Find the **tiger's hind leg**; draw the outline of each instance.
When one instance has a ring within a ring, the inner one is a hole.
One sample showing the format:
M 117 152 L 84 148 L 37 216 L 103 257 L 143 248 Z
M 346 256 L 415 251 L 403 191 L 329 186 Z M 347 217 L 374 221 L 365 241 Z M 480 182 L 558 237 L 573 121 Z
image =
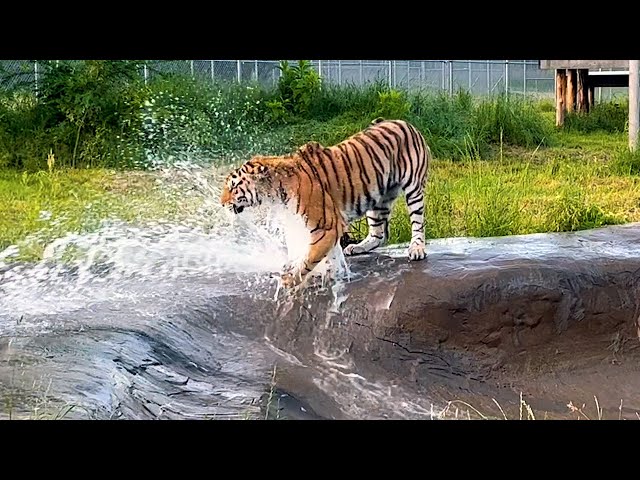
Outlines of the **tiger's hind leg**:
M 363 241 L 356 244 L 347 245 L 343 251 L 344 255 L 356 255 L 366 253 L 386 243 L 389 237 L 389 220 L 391 201 L 388 201 L 366 212 L 366 216 L 369 229 L 368 234 Z
M 410 244 L 408 248 L 408 255 L 410 260 L 422 260 L 426 257 L 424 233 L 424 195 L 422 185 L 416 185 L 413 190 L 405 191 L 406 197 L 406 201 L 409 213 L 412 234 Z

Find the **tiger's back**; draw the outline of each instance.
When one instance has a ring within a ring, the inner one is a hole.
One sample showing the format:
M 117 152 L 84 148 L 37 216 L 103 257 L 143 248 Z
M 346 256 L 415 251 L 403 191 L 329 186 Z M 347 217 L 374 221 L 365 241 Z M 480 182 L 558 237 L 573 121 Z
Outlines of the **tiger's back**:
M 429 148 L 420 132 L 407 122 L 399 120 L 385 120 L 379 119 L 364 130 L 355 134 L 336 145 L 326 148 L 312 142 L 301 149 L 301 158 L 307 162 L 315 164 L 319 180 L 327 191 L 331 192 L 334 201 L 345 216 L 345 220 L 350 221 L 360 218 L 368 211 L 378 208 L 382 208 L 398 196 L 399 191 L 413 184 L 424 186 L 431 156 Z

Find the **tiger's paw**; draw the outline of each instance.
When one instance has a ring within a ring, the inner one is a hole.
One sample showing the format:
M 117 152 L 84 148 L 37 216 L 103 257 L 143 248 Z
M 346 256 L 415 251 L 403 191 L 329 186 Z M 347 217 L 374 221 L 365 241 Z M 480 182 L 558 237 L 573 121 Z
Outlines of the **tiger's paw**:
M 292 288 L 295 284 L 294 277 L 293 273 L 289 272 L 285 272 L 287 273 L 282 273 L 280 277 L 280 281 L 282 286 L 288 289 Z
M 343 248 L 343 254 L 346 256 L 358 255 L 359 254 L 364 253 L 364 249 L 363 249 L 356 244 L 350 244 Z
M 408 250 L 408 254 L 410 261 L 417 261 L 422 260 L 426 258 L 425 246 L 422 244 L 414 243 L 409 246 Z
M 280 275 L 280 281 L 282 286 L 288 289 L 292 288 L 298 285 L 301 281 L 300 275 L 298 270 L 292 265 L 288 264 L 283 270 Z

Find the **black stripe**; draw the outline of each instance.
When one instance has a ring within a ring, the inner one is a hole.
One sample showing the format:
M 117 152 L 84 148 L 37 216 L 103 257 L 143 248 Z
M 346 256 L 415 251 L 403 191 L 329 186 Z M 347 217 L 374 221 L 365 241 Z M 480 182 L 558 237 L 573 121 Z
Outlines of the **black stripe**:
M 343 185 L 342 185 L 340 176 L 339 176 L 334 163 L 334 158 L 333 153 L 329 148 L 326 153 L 329 159 L 329 164 L 330 164 L 334 174 L 334 176 L 336 183 L 338 189 L 342 188 L 343 190 L 343 196 L 344 194 L 344 190 Z
M 381 208 L 375 207 L 371 210 L 378 212 L 382 212 L 387 215 L 390 213 L 390 209 L 386 208 Z
M 325 236 L 326 234 L 326 230 L 323 230 L 322 235 L 317 240 L 310 243 L 310 245 L 314 245 L 321 241 Z
M 396 182 L 400 182 L 402 179 L 402 174 L 407 171 L 407 165 L 403 162 L 405 162 L 405 157 L 402 150 L 404 145 L 402 137 L 398 132 L 393 129 L 388 128 L 380 124 L 380 128 L 396 139 L 396 164 L 399 168 L 396 170 L 397 176 Z M 395 125 L 395 122 L 389 122 L 394 125 Z
M 417 162 L 420 162 L 417 180 L 424 187 L 424 179 L 428 162 L 427 155 L 426 142 L 422 134 L 411 124 L 407 124 L 409 128 L 412 133 L 412 138 L 416 147 L 418 156 L 416 159 Z M 417 148 L 420 146 L 421 150 Z
M 353 139 L 361 144 L 365 149 L 371 160 L 372 165 L 376 176 L 378 191 L 380 194 L 384 194 L 384 167 L 377 154 L 373 150 L 369 144 L 359 138 Z M 375 167 L 379 165 L 380 171 Z
M 353 148 L 353 151 L 356 157 L 356 161 L 359 167 L 361 172 L 360 177 L 362 181 L 362 190 L 361 194 L 365 194 L 364 195 L 367 201 L 367 207 L 372 204 L 372 197 L 370 193 L 370 185 L 371 181 L 366 171 L 363 158 L 360 153 L 357 147 L 352 143 L 348 145 Z M 361 199 L 362 195 L 359 195 L 358 198 L 358 210 L 357 208 L 358 215 L 362 215 L 364 211 L 362 207 Z
M 362 181 L 363 179 L 363 184 L 369 185 L 371 182 L 370 178 L 365 168 L 364 164 L 363 159 L 358 149 L 354 144 L 356 139 L 352 139 L 353 141 L 348 143 L 347 146 L 352 148 L 356 156 L 356 162 L 360 170 L 360 176 Z
M 394 136 L 389 134 L 386 130 L 382 128 L 377 126 L 376 133 L 379 133 L 382 137 L 381 143 L 383 141 L 388 142 L 389 146 L 389 159 L 390 175 L 389 173 L 390 185 L 392 179 L 394 184 L 400 183 L 397 177 L 399 169 L 397 167 L 397 155 L 393 154 L 398 151 L 397 144 L 397 137 L 396 142 L 395 146 L 393 140 Z M 388 188 L 392 187 L 388 184 Z
M 351 192 L 351 209 L 355 210 L 358 216 L 362 216 L 362 208 L 361 203 L 362 197 L 360 193 L 354 188 Z M 344 148 L 345 156 L 347 160 L 351 165 L 352 155 L 348 147 L 351 147 L 351 143 L 343 142 Z M 365 190 L 366 186 L 362 174 L 362 170 L 357 160 L 358 159 L 354 159 L 356 166 L 360 172 L 360 180 L 362 185 Z
M 407 200 L 407 206 L 409 207 L 413 205 L 422 201 L 424 199 L 420 197 L 416 197 L 416 199 L 414 200 Z
M 403 140 L 403 150 L 406 150 L 406 156 L 407 166 L 405 169 L 405 173 L 408 173 L 407 181 L 403 183 L 403 188 L 406 188 L 413 181 L 414 177 L 414 171 L 413 158 L 410 147 L 410 142 L 412 141 L 410 133 L 406 130 L 404 125 L 401 122 L 393 122 L 400 129 L 404 136 Z M 416 154 L 418 153 L 416 150 Z
M 386 156 L 388 157 L 388 161 L 392 160 L 391 159 L 391 149 L 389 145 L 383 143 L 380 138 L 378 138 L 375 134 L 366 131 L 362 133 L 369 138 L 384 151 Z M 387 140 L 381 132 L 377 132 L 380 133 L 383 137 L 382 141 L 383 140 Z
M 343 144 L 339 144 L 338 147 L 340 151 L 344 166 L 347 174 L 347 178 L 349 187 L 349 192 L 343 189 L 343 208 L 350 210 L 354 208 L 355 199 L 354 196 L 354 187 L 351 179 L 352 175 L 350 160 L 345 148 Z M 350 193 L 350 203 L 351 204 L 347 205 L 346 193 Z
M 301 199 L 300 188 L 302 184 L 301 178 L 299 173 L 297 172 L 299 171 L 294 170 L 293 172 L 297 179 L 298 183 L 298 193 L 297 197 L 296 212 L 297 214 L 299 212 Z
M 322 189 L 322 221 L 321 225 L 324 226 L 326 223 L 326 211 L 325 190 L 322 184 L 322 180 L 319 173 L 313 164 L 311 160 L 307 155 L 306 152 L 301 152 L 301 157 L 309 167 L 314 175 L 318 180 L 320 184 L 320 188 Z M 310 194 L 310 200 L 312 198 Z M 313 184 L 313 180 L 311 183 Z
M 329 191 L 331 190 L 328 173 L 324 164 L 324 158 L 321 152 L 318 152 L 318 162 L 325 176 L 326 182 L 326 186 L 324 187 L 325 191 Z
M 410 192 L 405 190 L 406 196 L 407 199 L 412 198 L 422 190 L 423 186 L 418 183 L 417 185 L 416 183 L 412 191 Z

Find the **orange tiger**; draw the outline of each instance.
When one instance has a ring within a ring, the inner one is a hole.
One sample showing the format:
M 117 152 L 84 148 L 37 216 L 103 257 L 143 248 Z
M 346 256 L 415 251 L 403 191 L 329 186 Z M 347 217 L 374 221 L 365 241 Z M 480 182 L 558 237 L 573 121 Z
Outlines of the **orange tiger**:
M 368 252 L 385 243 L 389 237 L 389 220 L 392 204 L 401 190 L 405 193 L 412 229 L 412 235 L 408 251 L 409 260 L 422 260 L 426 256 L 423 230 L 424 214 L 424 188 L 427 181 L 431 152 L 422 134 L 407 121 L 376 119 L 364 130 L 331 147 L 326 147 L 316 142 L 308 142 L 291 155 L 277 156 L 255 156 L 229 175 L 224 182 L 221 197 L 222 205 L 232 209 L 234 213 L 240 213 L 244 208 L 261 203 L 266 200 L 281 202 L 302 217 L 311 237 L 309 247 L 303 262 L 297 266 L 288 267 L 281 275 L 282 284 L 287 287 L 298 285 L 337 244 L 352 221 L 366 215 L 369 227 L 368 235 L 360 243 L 347 245 L 343 251 L 346 256 Z

